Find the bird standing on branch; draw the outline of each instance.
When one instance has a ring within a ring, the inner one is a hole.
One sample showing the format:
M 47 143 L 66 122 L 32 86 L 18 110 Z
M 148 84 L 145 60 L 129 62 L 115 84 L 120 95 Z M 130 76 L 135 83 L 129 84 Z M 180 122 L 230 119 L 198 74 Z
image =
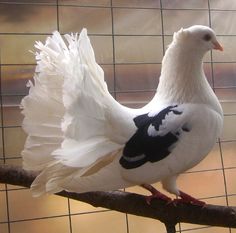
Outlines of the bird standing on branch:
M 161 182 L 165 190 L 180 197 L 182 201 L 202 205 L 203 203 L 179 190 L 176 184 L 176 179 L 180 174 L 196 165 L 210 152 L 221 132 L 223 123 L 223 113 L 219 101 L 207 81 L 203 69 L 203 57 L 210 49 L 223 50 L 216 38 L 214 31 L 208 27 L 197 25 L 174 32 L 173 40 L 166 51 L 162 64 L 160 80 L 155 96 L 147 105 L 139 109 L 131 109 L 121 105 L 109 93 L 104 78 L 104 73 L 102 69 L 96 62 L 94 53 L 85 28 L 81 31 L 80 35 L 65 35 L 65 41 L 58 32 L 54 32 L 52 36 L 47 38 L 46 43 L 37 42 L 35 46 L 40 51 L 36 53 L 37 65 L 33 83 L 29 82 L 29 95 L 22 100 L 22 105 L 24 117 L 23 127 L 28 135 L 22 155 L 24 168 L 40 172 L 31 187 L 34 196 L 39 196 L 46 193 L 54 193 L 65 190 L 79 193 L 93 191 L 105 191 L 140 185 L 152 192 L 152 196 L 170 202 L 170 198 L 155 190 L 150 184 L 157 182 Z

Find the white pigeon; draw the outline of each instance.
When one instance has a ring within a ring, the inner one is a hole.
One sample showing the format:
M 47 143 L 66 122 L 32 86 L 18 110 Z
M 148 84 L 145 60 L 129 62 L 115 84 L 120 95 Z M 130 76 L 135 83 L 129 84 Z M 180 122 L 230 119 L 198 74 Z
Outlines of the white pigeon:
M 185 29 L 181 29 L 175 33 L 163 59 L 160 80 L 155 96 L 147 105 L 139 109 L 131 109 L 121 105 L 109 93 L 104 78 L 104 73 L 102 69 L 96 62 L 94 52 L 85 28 L 79 35 L 65 35 L 65 41 L 58 32 L 54 32 L 52 36 L 47 38 L 46 43 L 36 42 L 35 47 L 40 51 L 36 53 L 37 65 L 33 83 L 29 82 L 29 95 L 22 100 L 22 105 L 24 117 L 23 128 L 28 135 L 22 155 L 24 168 L 40 172 L 31 187 L 34 196 L 39 196 L 46 193 L 54 193 L 64 190 L 79 193 L 93 191 L 108 191 L 137 185 L 141 185 L 152 192 L 153 196 L 168 200 L 168 198 L 152 188 L 150 184 L 161 182 L 164 189 L 188 202 L 196 200 L 178 189 L 176 179 L 180 174 L 196 165 L 210 152 L 221 132 L 223 123 L 223 114 L 221 106 L 216 96 L 207 81 L 203 69 L 203 57 L 211 49 L 224 50 L 217 41 L 214 31 L 206 26 L 196 25 Z

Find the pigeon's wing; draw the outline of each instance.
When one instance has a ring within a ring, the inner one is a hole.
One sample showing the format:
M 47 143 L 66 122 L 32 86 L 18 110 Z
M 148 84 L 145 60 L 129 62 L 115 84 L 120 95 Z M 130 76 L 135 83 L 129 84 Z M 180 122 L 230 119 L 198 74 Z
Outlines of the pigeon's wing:
M 169 106 L 165 108 L 159 112 L 154 114 L 151 112 L 136 117 L 134 120 L 137 127 L 138 128 L 136 132 L 130 139 L 126 144 L 123 151 L 123 155 L 120 160 L 120 165 L 126 169 L 131 169 L 136 168 L 142 165 L 147 162 L 156 162 L 161 160 L 168 156 L 180 140 L 183 133 L 187 133 L 191 131 L 191 124 L 188 123 L 188 117 L 191 111 L 186 107 L 174 105 L 175 106 Z

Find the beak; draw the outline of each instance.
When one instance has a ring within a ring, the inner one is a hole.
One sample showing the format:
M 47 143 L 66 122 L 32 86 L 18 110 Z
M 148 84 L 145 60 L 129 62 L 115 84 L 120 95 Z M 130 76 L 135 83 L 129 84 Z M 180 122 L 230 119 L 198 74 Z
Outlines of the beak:
M 223 51 L 223 47 L 220 45 L 218 41 L 217 41 L 213 42 L 214 47 L 213 48 L 213 49 Z

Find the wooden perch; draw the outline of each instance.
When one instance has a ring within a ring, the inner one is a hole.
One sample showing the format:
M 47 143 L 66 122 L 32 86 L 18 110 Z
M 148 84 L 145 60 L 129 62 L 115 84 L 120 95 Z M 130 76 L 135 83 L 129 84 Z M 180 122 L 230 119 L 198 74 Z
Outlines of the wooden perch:
M 175 225 L 179 222 L 196 224 L 214 226 L 227 227 L 236 228 L 236 207 L 230 207 L 214 205 L 205 205 L 204 207 L 194 206 L 196 205 L 178 203 L 177 205 L 171 205 L 173 204 L 166 205 L 166 203 L 160 200 L 153 200 L 150 206 L 146 203 L 145 196 L 137 194 L 119 191 L 103 192 L 93 192 L 78 194 L 64 191 L 57 194 L 61 196 L 88 203 L 96 207 L 103 207 L 125 213 L 146 217 L 161 220 L 166 226 L 168 233 L 175 233 Z M 6 165 L 0 165 L 0 183 L 29 187 L 33 181 L 36 175 L 33 173 L 28 172 L 18 167 Z

